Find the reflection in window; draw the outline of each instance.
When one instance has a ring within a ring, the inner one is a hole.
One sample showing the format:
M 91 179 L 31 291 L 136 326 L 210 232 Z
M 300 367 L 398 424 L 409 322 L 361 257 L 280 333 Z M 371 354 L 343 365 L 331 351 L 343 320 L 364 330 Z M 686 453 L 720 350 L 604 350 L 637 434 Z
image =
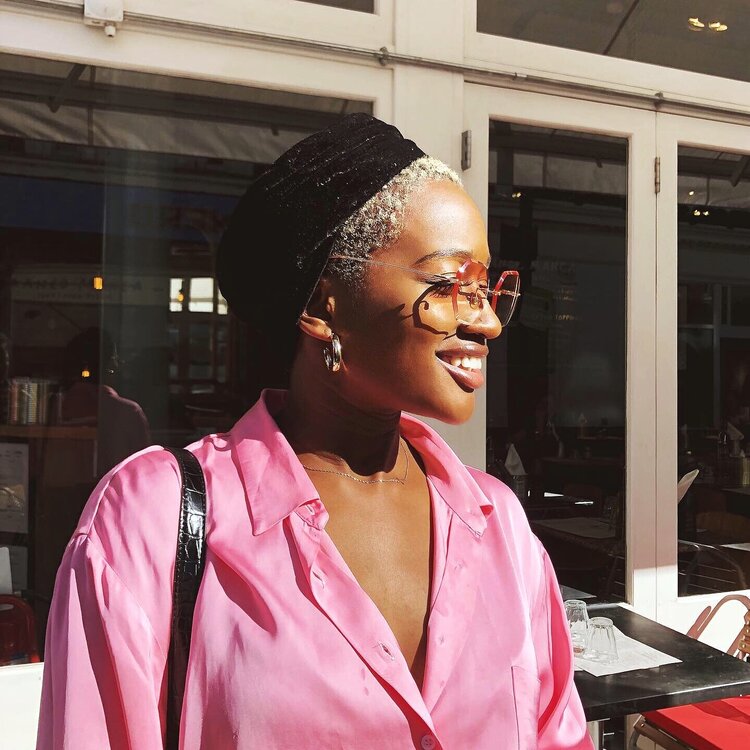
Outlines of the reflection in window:
M 750 69 L 747 64 L 747 28 L 750 21 L 750 9 L 744 0 L 724 0 L 720 3 L 699 3 L 690 5 L 678 0 L 577 0 L 573 2 L 550 2 L 546 0 L 530 0 L 520 3 L 509 0 L 477 0 L 477 31 L 522 40 L 594 53 L 741 80 L 750 81 Z
M 175 312 L 180 312 L 183 308 L 184 298 L 184 280 L 181 278 L 172 278 L 170 281 L 170 311 Z
M 227 321 L 221 317 L 228 313 L 226 300 L 218 293 L 218 288 L 213 277 L 199 277 L 171 279 L 172 297 L 170 304 L 171 320 L 170 335 L 174 336 L 174 347 L 170 362 L 170 381 L 175 393 L 205 394 L 216 393 L 217 383 L 225 383 L 227 371 L 226 361 L 228 353 L 226 342 Z
M 698 468 L 699 474 L 678 507 L 679 592 L 681 596 L 744 589 L 750 585 L 750 474 L 750 258 L 750 155 L 680 147 L 678 153 L 678 419 L 678 467 L 680 476 Z
M 547 547 L 561 583 L 581 591 L 609 598 L 625 598 L 624 483 L 625 455 L 625 291 L 627 144 L 625 140 L 492 121 L 490 131 L 490 174 L 488 224 L 493 273 L 512 267 L 520 271 L 522 296 L 513 320 L 491 347 L 487 398 L 488 468 L 512 487 L 521 499 L 534 530 Z
M 211 364 L 212 364 L 213 336 L 212 326 L 208 323 L 190 323 L 188 335 L 189 351 L 189 369 L 188 376 L 190 380 L 209 380 L 213 374 Z
M 226 300 L 217 288 L 217 297 L 216 310 L 219 315 L 228 315 L 228 304 Z
M 257 397 L 262 373 L 273 353 L 258 354 L 259 334 L 229 315 L 213 279 L 215 251 L 227 218 L 248 182 L 294 142 L 350 111 L 371 109 L 367 103 L 157 76 L 0 54 L 0 297 L 0 486 L 13 488 L 0 496 L 0 504 L 19 503 L 18 514 L 0 514 L 0 547 L 9 547 L 13 589 L 33 607 L 39 643 L 42 647 L 47 611 L 59 560 L 91 490 L 103 474 L 128 455 L 151 443 L 180 447 L 209 432 L 226 431 Z M 65 96 L 54 111 L 48 104 L 62 92 Z
M 190 295 L 188 305 L 189 312 L 215 312 L 214 293 L 215 282 L 213 278 L 209 277 L 200 277 L 190 279 Z

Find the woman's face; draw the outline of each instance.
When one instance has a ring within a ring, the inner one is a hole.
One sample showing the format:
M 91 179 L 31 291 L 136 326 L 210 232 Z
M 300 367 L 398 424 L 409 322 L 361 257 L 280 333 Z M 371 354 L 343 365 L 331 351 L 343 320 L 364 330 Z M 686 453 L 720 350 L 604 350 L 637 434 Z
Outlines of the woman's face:
M 406 411 L 452 423 L 462 423 L 471 416 L 475 401 L 475 390 L 485 382 L 482 373 L 487 352 L 486 342 L 501 333 L 501 324 L 487 303 L 475 323 L 465 325 L 457 321 L 449 291 L 434 286 L 423 278 L 406 270 L 364 263 L 364 281 L 359 292 L 353 293 L 339 282 L 333 281 L 335 303 L 331 327 L 341 339 L 343 355 L 342 369 L 329 377 L 340 378 L 337 388 L 341 395 L 358 408 L 376 412 Z M 405 211 L 403 232 L 396 243 L 373 254 L 372 260 L 414 269 L 425 273 L 454 275 L 468 258 L 488 266 L 490 258 L 484 223 L 476 205 L 462 188 L 449 181 L 429 182 L 412 195 Z M 465 358 L 473 359 L 464 368 L 451 363 Z

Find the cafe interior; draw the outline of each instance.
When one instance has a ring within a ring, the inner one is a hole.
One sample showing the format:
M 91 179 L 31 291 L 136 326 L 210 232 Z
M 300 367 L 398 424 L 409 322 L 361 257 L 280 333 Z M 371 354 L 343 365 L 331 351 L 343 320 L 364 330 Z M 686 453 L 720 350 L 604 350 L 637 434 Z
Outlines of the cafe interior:
M 516 491 L 537 534 L 549 552 L 562 583 L 609 600 L 626 600 L 625 475 L 626 461 L 625 332 L 627 141 L 494 121 L 491 130 L 489 228 L 495 266 L 519 268 L 523 292 L 516 318 L 490 352 L 487 415 L 487 467 Z M 745 590 L 750 580 L 750 267 L 746 258 L 750 240 L 750 156 L 682 146 L 678 150 L 678 421 L 674 432 L 678 447 L 678 591 L 681 596 Z

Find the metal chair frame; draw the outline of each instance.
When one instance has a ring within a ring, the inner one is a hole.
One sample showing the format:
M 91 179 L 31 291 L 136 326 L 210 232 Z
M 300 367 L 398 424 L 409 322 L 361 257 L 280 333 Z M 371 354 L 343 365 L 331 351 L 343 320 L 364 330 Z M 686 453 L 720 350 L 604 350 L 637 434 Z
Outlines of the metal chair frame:
M 680 595 L 688 595 L 692 593 L 706 593 L 710 588 L 705 586 L 701 587 L 695 582 L 692 586 L 703 590 L 690 592 L 692 576 L 702 578 L 698 572 L 701 561 L 706 558 L 712 558 L 722 562 L 728 567 L 723 572 L 733 572 L 737 580 L 730 583 L 731 587 L 741 590 L 748 588 L 743 568 L 730 556 L 716 546 L 684 540 L 678 540 L 678 551 L 682 553 L 691 552 L 695 553 L 684 570 L 680 572 L 681 579 L 679 583 Z M 721 584 L 727 582 L 722 579 L 718 579 L 719 590 L 721 590 Z
M 740 594 L 731 594 L 724 597 L 713 607 L 707 607 L 703 610 L 686 634 L 696 639 L 704 632 L 715 615 L 724 604 L 730 601 L 740 601 L 747 609 L 744 618 L 743 627 L 726 652 L 732 656 L 747 661 L 750 657 L 750 597 Z M 638 739 L 642 736 L 646 737 L 665 750 L 695 750 L 690 746 L 679 740 L 660 728 L 650 723 L 642 714 L 636 721 L 628 745 L 628 750 L 638 750 Z

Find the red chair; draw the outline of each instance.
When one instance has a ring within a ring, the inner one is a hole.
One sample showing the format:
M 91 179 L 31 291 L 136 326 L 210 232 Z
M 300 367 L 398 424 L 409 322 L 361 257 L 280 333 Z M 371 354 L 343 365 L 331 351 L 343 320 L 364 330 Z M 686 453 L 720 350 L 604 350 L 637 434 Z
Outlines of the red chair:
M 28 603 L 18 597 L 9 595 L 0 595 L 0 665 L 36 662 L 40 661 L 37 647 L 34 612 Z
M 665 750 L 738 750 L 750 747 L 750 696 L 705 702 L 647 712 L 636 721 L 629 745 L 630 750 L 636 750 L 639 736 L 646 737 Z M 742 628 L 727 652 L 740 659 L 747 660 L 750 655 L 750 599 L 746 595 L 726 595 L 714 608 L 706 607 L 687 634 L 697 638 L 706 628 L 722 605 L 730 601 L 738 601 L 747 607 Z

